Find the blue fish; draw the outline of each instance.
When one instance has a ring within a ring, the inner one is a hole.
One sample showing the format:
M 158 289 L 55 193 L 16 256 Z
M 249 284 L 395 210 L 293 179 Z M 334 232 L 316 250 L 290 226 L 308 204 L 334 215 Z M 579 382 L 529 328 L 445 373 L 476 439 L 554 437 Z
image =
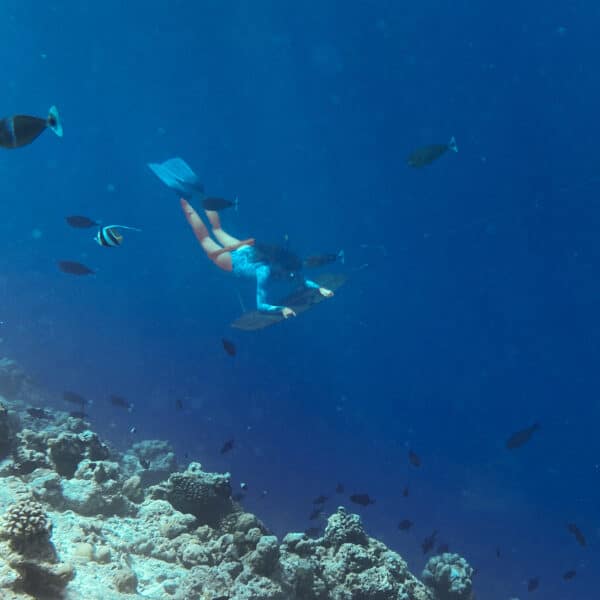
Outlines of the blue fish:
M 169 159 L 162 163 L 148 163 L 148 166 L 162 182 L 189 201 L 194 194 L 204 194 L 204 187 L 198 177 L 183 159 L 177 157 Z

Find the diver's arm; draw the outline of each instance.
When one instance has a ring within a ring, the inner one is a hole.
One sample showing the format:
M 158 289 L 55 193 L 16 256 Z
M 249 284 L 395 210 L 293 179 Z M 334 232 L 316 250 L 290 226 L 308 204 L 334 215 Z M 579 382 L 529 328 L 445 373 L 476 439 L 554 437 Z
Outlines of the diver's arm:
M 285 307 L 276 305 L 272 305 L 266 302 L 266 286 L 270 273 L 270 268 L 267 266 L 261 266 L 257 268 L 256 273 L 257 288 L 256 297 L 257 310 L 263 312 L 274 313 L 283 311 Z
M 304 279 L 304 284 L 307 288 L 312 289 L 317 289 L 321 295 L 327 298 L 333 296 L 334 292 L 327 288 L 321 286 L 313 281 L 308 279 Z

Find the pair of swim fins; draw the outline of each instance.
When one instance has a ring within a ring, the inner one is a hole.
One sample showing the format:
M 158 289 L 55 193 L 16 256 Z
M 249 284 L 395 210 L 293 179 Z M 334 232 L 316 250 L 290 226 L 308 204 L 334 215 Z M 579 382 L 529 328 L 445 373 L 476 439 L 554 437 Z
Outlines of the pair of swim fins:
M 162 163 L 148 163 L 148 166 L 161 181 L 179 195 L 187 200 L 191 200 L 194 195 L 204 195 L 204 187 L 195 173 L 183 159 L 176 157 L 167 160 Z

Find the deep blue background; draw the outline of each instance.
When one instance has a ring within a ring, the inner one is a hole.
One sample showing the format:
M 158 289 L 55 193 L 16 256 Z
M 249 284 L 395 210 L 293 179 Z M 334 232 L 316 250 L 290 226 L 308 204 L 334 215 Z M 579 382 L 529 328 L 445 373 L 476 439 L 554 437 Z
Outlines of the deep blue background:
M 43 114 L 55 102 L 64 120 L 64 140 L 47 133 L 30 147 L 0 155 L 3 215 L 0 225 L 1 353 L 18 359 L 59 400 L 62 389 L 75 389 L 94 399 L 92 423 L 120 448 L 145 437 L 169 438 L 180 453 L 251 484 L 247 504 L 279 533 L 307 528 L 312 498 L 343 482 L 349 492 L 369 492 L 378 502 L 361 511 L 369 531 L 400 552 L 418 573 L 425 562 L 419 543 L 432 531 L 477 567 L 477 597 L 495 600 L 526 594 L 526 579 L 539 575 L 545 600 L 595 598 L 598 589 L 600 473 L 599 402 L 600 211 L 598 163 L 600 83 L 597 34 L 600 6 L 588 1 L 483 4 L 479 2 L 220 2 L 168 1 L 83 3 L 4 1 L 0 29 L 6 51 L 0 56 L 2 114 Z M 253 284 L 218 271 L 203 256 L 181 215 L 176 197 L 151 174 L 145 163 L 184 156 L 214 195 L 240 196 L 240 211 L 224 215 L 224 226 L 234 234 L 281 242 L 286 234 L 299 254 L 345 249 L 350 280 L 335 298 L 296 320 L 253 335 L 229 330 L 228 323 L 254 298 Z M 75 213 L 143 228 L 116 250 L 100 248 L 91 241 L 92 232 L 67 229 L 63 216 Z M 419 171 L 405 166 L 406 155 L 421 144 L 445 142 L 455 134 L 460 150 Z M 543 427 L 528 446 L 511 453 L 503 447 L 508 434 L 536 421 Z M 99 271 L 94 278 L 72 278 L 57 271 L 59 259 L 81 260 Z M 131 416 L 106 405 L 112 391 L 136 403 Z M 589 547 L 580 548 L 564 526 L 574 520 L 585 532 Z M 238 343 L 238 355 L 231 360 L 220 347 L 222 335 Z M 408 468 L 408 447 L 424 459 L 421 469 Z M 222 457 L 218 449 L 229 436 L 236 439 L 235 451 Z M 406 517 L 416 522 L 408 536 L 395 528 Z M 562 582 L 563 571 L 577 568 L 575 581 Z M 185 411 L 174 411 L 175 398 L 184 397 Z M 327 507 L 349 502 L 335 496 Z

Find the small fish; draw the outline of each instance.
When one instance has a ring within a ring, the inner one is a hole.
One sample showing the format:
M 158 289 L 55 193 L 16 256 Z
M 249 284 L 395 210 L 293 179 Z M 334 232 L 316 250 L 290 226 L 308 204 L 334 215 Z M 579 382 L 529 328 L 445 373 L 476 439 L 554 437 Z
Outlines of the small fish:
M 308 268 L 316 268 L 330 264 L 334 263 L 339 260 L 343 264 L 345 264 L 345 254 L 343 250 L 341 250 L 335 254 L 331 254 L 313 255 L 306 257 L 303 261 L 304 266 Z
M 55 106 L 52 106 L 46 118 L 24 115 L 16 115 L 0 119 L 0 146 L 9 149 L 25 146 L 32 142 L 48 128 L 52 130 L 58 137 L 62 137 L 63 131 L 58 112 Z
M 221 454 L 224 454 L 232 450 L 234 446 L 235 441 L 232 437 L 232 439 L 227 440 L 223 445 L 220 451 Z
M 540 427 L 539 423 L 534 423 L 532 426 L 516 432 L 511 435 L 506 442 L 506 448 L 511 450 L 516 449 L 524 445 L 529 442 L 534 432 L 536 432 Z
M 53 419 L 53 415 L 44 409 L 42 408 L 34 408 L 32 407 L 27 409 L 27 413 L 32 417 L 36 419 Z
M 454 137 L 452 137 L 448 144 L 437 144 L 429 145 L 419 148 L 410 154 L 407 159 L 407 164 L 412 167 L 419 168 L 430 164 L 447 152 L 447 150 L 451 150 L 454 152 L 458 152 L 458 148 Z
M 175 406 L 176 410 L 182 410 L 184 406 L 183 405 L 183 401 L 181 398 L 177 398 L 175 401 Z
M 410 450 L 409 451 L 408 456 L 410 464 L 415 467 L 420 467 L 422 463 L 421 459 L 414 451 Z
M 572 580 L 576 575 L 576 571 L 574 570 L 568 570 L 563 574 L 563 578 L 565 581 Z
M 400 521 L 398 525 L 398 529 L 401 531 L 408 531 L 413 526 L 413 522 L 407 519 Z
M 310 537 L 314 538 L 319 536 L 321 530 L 317 527 L 310 527 L 306 529 L 305 529 L 304 533 L 309 537 Z
M 195 193 L 202 195 L 204 192 L 204 186 L 200 182 L 198 177 L 183 159 L 177 157 L 168 160 L 162 163 L 149 163 L 148 166 L 160 180 L 179 195 L 183 197 L 189 201 Z
M 573 534 L 573 535 L 579 544 L 584 547 L 586 546 L 586 539 L 582 532 L 577 525 L 573 523 L 569 523 L 567 526 L 568 531 Z
M 358 494 L 354 494 L 350 496 L 350 500 L 354 503 L 365 507 L 371 504 L 375 504 L 375 500 L 371 498 L 368 494 L 364 493 L 360 493 Z
M 449 550 L 449 545 L 445 543 L 443 543 L 438 546 L 437 551 L 436 549 L 437 554 L 443 554 L 448 552 Z
M 88 401 L 81 395 L 75 392 L 71 391 L 63 391 L 63 399 L 68 402 L 73 404 L 77 404 L 83 407 Z
M 85 412 L 81 411 L 70 411 L 69 414 L 69 416 L 74 418 L 83 419 L 87 418 L 88 415 Z
M 438 531 L 434 530 L 431 534 L 424 539 L 421 545 L 422 550 L 424 555 L 429 552 L 433 549 Z
M 88 228 L 100 225 L 99 223 L 85 216 L 79 215 L 73 215 L 65 217 L 66 222 L 73 228 Z
M 529 579 L 527 587 L 528 592 L 530 592 L 534 591 L 539 587 L 539 583 L 540 581 L 539 577 L 536 577 Z
M 95 273 L 95 271 L 86 266 L 81 263 L 73 261 L 58 261 L 58 266 L 61 271 L 65 273 L 74 275 L 79 276 L 89 275 Z
M 328 500 L 328 496 L 322 495 L 320 495 L 314 499 L 313 500 L 313 504 L 323 504 Z
M 202 199 L 202 206 L 204 210 L 213 211 L 220 211 L 234 206 L 237 211 L 238 205 L 238 201 L 237 196 L 234 201 L 233 201 L 220 197 L 207 197 Z
M 93 239 L 101 246 L 108 247 L 117 247 L 121 245 L 123 241 L 123 235 L 117 230 L 121 229 L 125 229 L 140 232 L 140 229 L 133 227 L 121 225 L 107 225 L 109 226 L 102 227 L 96 234 Z
M 405 498 L 409 496 L 409 487 L 407 486 L 403 489 L 402 496 Z
M 345 489 L 344 485 L 343 484 L 338 482 L 336 486 L 335 491 L 337 494 L 341 494 L 344 493 Z
M 112 405 L 120 408 L 124 408 L 131 412 L 134 406 L 134 405 L 121 396 L 115 395 L 114 394 L 109 397 L 109 400 Z
M 310 519 L 308 520 L 315 520 L 319 518 L 323 511 L 323 508 L 315 508 L 310 514 L 308 518 Z
M 244 491 L 247 491 L 248 489 L 248 484 L 244 482 L 241 482 L 240 485 L 240 489 Z
M 496 550 L 496 557 L 499 558 L 501 557 L 501 551 L 499 547 L 497 547 Z
M 235 346 L 234 343 L 224 338 L 222 338 L 222 344 L 225 351 L 229 356 L 235 356 L 237 351 Z

